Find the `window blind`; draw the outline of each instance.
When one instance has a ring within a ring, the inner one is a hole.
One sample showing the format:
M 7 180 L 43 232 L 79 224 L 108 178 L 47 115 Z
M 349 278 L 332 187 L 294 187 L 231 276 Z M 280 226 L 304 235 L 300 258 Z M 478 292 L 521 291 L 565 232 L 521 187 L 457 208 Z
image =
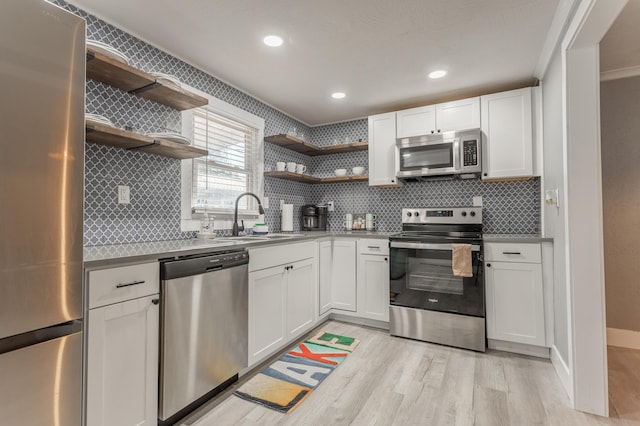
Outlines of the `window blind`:
M 193 109 L 193 131 L 192 136 L 194 145 L 208 150 L 208 156 L 194 159 L 192 171 L 192 206 L 199 210 L 204 209 L 211 211 L 232 212 L 238 195 L 247 191 L 255 192 L 254 186 L 256 179 L 254 174 L 256 167 L 257 129 L 216 114 L 204 108 Z M 247 213 L 257 212 L 257 206 L 252 197 L 243 197 L 238 206 L 239 211 Z

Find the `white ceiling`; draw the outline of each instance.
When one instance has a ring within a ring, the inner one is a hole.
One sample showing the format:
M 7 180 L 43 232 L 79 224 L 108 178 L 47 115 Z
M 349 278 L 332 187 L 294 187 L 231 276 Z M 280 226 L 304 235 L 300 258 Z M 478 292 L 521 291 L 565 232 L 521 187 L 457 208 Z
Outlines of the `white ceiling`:
M 623 70 L 640 66 L 640 0 L 630 0 L 627 4 L 609 30 L 601 42 L 600 47 L 600 68 L 601 72 L 611 72 L 615 70 Z M 635 75 L 640 74 L 640 70 L 636 70 Z
M 331 123 L 404 108 L 528 85 L 534 81 L 534 71 L 559 0 L 272 0 L 268 1 L 250 0 L 70 0 L 76 5 L 133 34 L 310 125 Z M 285 40 L 284 46 L 276 49 L 266 47 L 261 40 L 267 34 L 280 34 Z M 450 74 L 439 80 L 430 80 L 425 76 L 434 69 L 446 69 Z M 346 91 L 347 99 L 337 101 L 329 98 L 333 91 Z

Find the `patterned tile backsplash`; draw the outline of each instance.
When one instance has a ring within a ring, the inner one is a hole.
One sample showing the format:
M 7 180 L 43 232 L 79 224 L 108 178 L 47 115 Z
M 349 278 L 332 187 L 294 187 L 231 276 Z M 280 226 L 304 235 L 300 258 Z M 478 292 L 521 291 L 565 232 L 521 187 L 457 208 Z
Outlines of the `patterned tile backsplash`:
M 473 196 L 482 195 L 484 203 L 485 231 L 493 233 L 533 233 L 539 231 L 540 200 L 540 184 L 538 179 L 520 182 L 508 182 L 485 184 L 479 180 L 461 181 L 457 180 L 417 182 L 408 183 L 401 188 L 383 189 L 368 186 L 366 182 L 312 185 L 265 177 L 265 196 L 269 197 L 271 208 L 266 211 L 265 220 L 274 232 L 280 229 L 279 199 L 294 204 L 294 212 L 304 204 L 334 201 L 337 210 L 329 215 L 331 230 L 340 230 L 345 212 L 372 212 L 378 215 L 378 229 L 382 231 L 396 231 L 400 229 L 400 208 L 407 207 L 470 205 Z M 84 242 L 85 246 L 168 240 L 194 237 L 193 233 L 180 231 L 180 161 L 111 147 L 86 144 Z M 241 108 L 265 119 L 265 135 L 284 133 L 294 127 L 316 145 L 323 146 L 367 139 L 367 120 L 363 119 L 311 128 L 204 72 L 61 0 L 49 1 L 87 19 L 87 38 L 109 43 L 122 51 L 130 58 L 132 65 L 144 70 L 173 74 L 187 84 L 235 106 Z M 137 132 L 180 130 L 181 114 L 173 109 L 129 94 L 104 84 L 89 80 L 87 84 L 87 111 L 107 116 L 119 127 L 131 126 Z M 335 168 L 368 167 L 367 152 L 308 157 L 265 142 L 264 154 L 265 170 L 274 169 L 276 161 L 291 161 L 306 164 L 309 173 L 318 176 L 331 176 Z M 117 184 L 130 185 L 132 204 L 117 205 Z M 298 230 L 301 224 L 296 220 L 293 228 Z

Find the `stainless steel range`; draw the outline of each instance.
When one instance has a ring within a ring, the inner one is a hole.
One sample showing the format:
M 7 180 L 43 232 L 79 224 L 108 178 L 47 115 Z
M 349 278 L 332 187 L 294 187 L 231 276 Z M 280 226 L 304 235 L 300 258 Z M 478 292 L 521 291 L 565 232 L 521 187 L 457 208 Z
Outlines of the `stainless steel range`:
M 483 270 L 482 207 L 460 207 L 456 208 L 438 208 L 402 209 L 403 232 L 390 238 L 390 329 L 392 335 L 410 338 L 484 352 L 486 347 L 485 334 L 485 286 Z M 472 277 L 458 276 L 453 273 L 453 249 L 455 244 L 465 244 L 459 248 L 470 252 Z

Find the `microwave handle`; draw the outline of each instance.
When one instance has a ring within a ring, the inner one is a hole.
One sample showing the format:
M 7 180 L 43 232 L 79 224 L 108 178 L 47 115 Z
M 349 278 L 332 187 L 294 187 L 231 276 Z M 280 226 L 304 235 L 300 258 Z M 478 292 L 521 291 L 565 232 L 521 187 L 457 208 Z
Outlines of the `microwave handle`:
M 444 250 L 453 251 L 452 244 L 421 243 L 417 242 L 412 242 L 390 241 L 390 248 L 402 248 L 415 249 L 438 250 Z M 471 251 L 475 252 L 480 250 L 480 245 L 471 245 Z
M 458 171 L 462 169 L 460 162 L 460 139 L 455 139 L 453 148 L 454 158 L 453 157 L 454 163 L 454 168 L 457 172 Z

